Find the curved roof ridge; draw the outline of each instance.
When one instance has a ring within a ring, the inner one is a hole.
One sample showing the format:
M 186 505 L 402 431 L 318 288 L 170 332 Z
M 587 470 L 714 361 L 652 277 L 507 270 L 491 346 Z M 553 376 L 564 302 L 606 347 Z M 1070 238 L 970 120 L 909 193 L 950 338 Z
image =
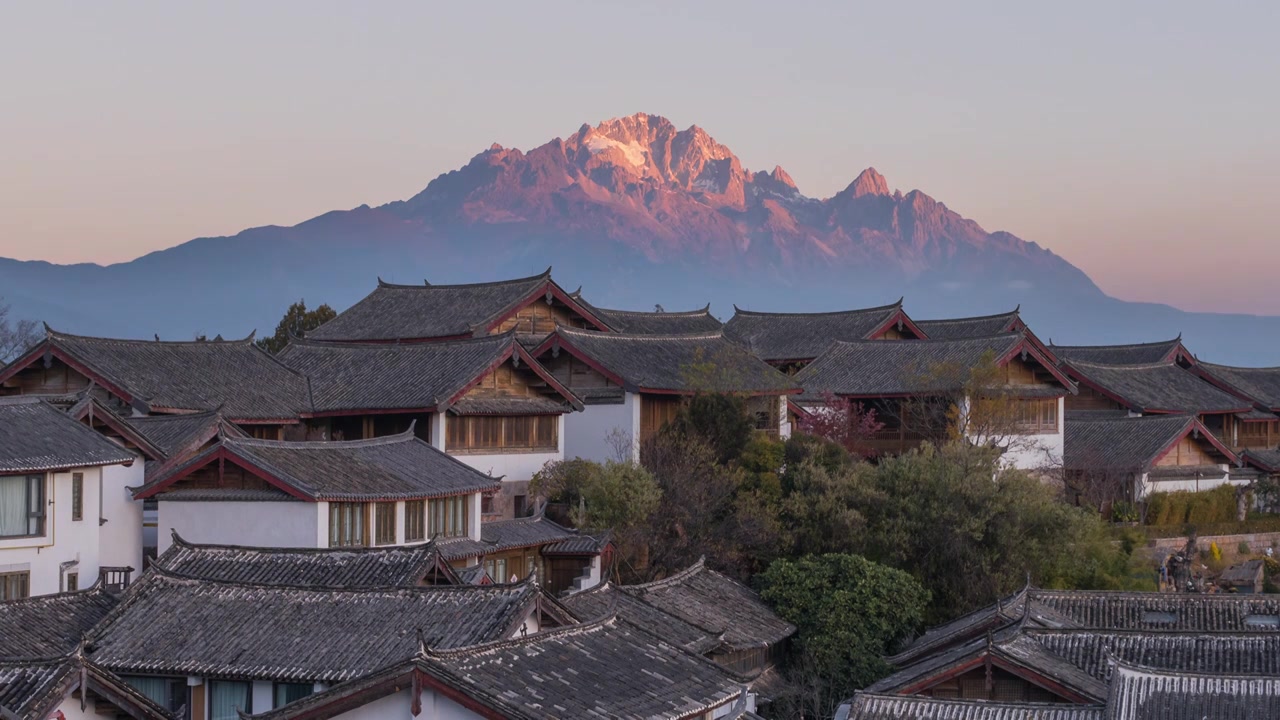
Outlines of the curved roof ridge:
M 1062 360 L 1063 364 L 1069 365 L 1073 367 L 1098 368 L 1113 370 L 1146 370 L 1163 368 L 1168 367 L 1177 367 L 1176 363 L 1173 359 L 1152 363 L 1129 364 L 1102 363 L 1102 362 L 1078 360 L 1067 358 Z
M 657 310 L 648 311 L 640 310 L 627 310 L 613 309 L 596 306 L 592 306 L 601 312 L 618 315 L 662 316 L 671 317 L 691 317 L 709 314 L 710 302 L 703 307 L 698 309 L 677 311 Z
M 246 447 L 262 447 L 292 449 L 347 448 L 378 446 L 394 444 L 415 440 L 414 429 L 417 420 L 414 419 L 407 430 L 395 434 L 359 440 L 321 440 L 301 441 L 269 440 L 250 437 L 224 436 L 220 439 L 225 443 Z
M 81 340 L 135 344 L 159 345 L 204 346 L 255 345 L 256 329 L 244 338 L 228 340 L 224 339 L 190 340 L 167 340 L 105 337 L 101 336 L 79 335 L 55 330 L 45 322 L 46 339 L 53 340 L 62 338 L 76 340 Z
M 1221 672 L 1191 671 L 1180 669 L 1164 669 L 1121 659 L 1108 651 L 1107 658 L 1112 664 L 1114 671 L 1124 670 L 1133 673 L 1183 679 L 1203 678 L 1208 679 L 1237 679 L 1266 680 L 1280 684 L 1280 677 L 1273 673 Z
M 1110 344 L 1092 345 L 1062 345 L 1054 344 L 1051 339 L 1049 347 L 1072 349 L 1112 349 L 1153 347 L 1163 345 L 1170 345 L 1182 342 L 1180 333 L 1178 337 L 1167 340 L 1138 343 Z
M 471 283 L 445 284 L 431 284 L 425 280 L 423 284 L 398 284 L 385 282 L 379 276 L 377 288 L 402 289 L 427 290 L 452 289 L 474 287 L 488 287 L 506 285 L 511 285 L 539 280 L 550 279 L 553 266 L 548 266 L 546 270 L 541 273 L 526 277 Z
M 984 315 L 942 318 L 933 318 L 921 320 L 915 320 L 916 324 L 925 323 L 935 323 L 960 322 L 984 320 L 1015 316 L 1020 315 L 1020 305 L 1012 310 Z
M 555 332 L 573 336 L 626 340 L 700 340 L 719 339 L 724 337 L 724 331 L 720 329 L 695 333 L 660 334 L 626 333 L 598 331 L 580 328 L 575 328 L 557 323 Z
M 434 550 L 434 542 L 430 540 L 404 545 L 390 545 L 363 547 L 291 547 L 257 546 L 216 543 L 196 543 L 181 537 L 176 528 L 171 528 L 172 547 L 192 549 L 250 551 L 265 554 L 313 554 L 318 555 L 334 553 L 370 554 L 400 551 Z M 153 562 L 158 562 L 166 554 L 162 553 Z
M 662 579 L 631 585 L 620 585 L 616 587 L 621 590 L 646 590 L 659 588 L 680 583 L 706 569 L 705 554 L 691 566 Z
M 831 311 L 813 312 L 802 312 L 798 311 L 782 312 L 757 311 L 743 309 L 734 304 L 733 306 L 736 314 L 763 317 L 813 317 L 864 314 L 869 314 L 874 312 L 895 311 L 902 308 L 904 297 L 894 303 L 878 306 Z
M 618 625 L 617 611 L 610 607 L 607 612 L 596 618 L 578 623 L 545 630 L 519 637 L 500 639 L 468 646 L 441 650 L 424 648 L 426 657 L 442 658 L 478 655 L 510 647 L 516 647 L 558 636 L 579 634 L 596 631 L 610 625 Z
M 187 585 L 214 585 L 227 587 L 250 588 L 280 592 L 289 591 L 305 591 L 334 594 L 367 595 L 392 592 L 405 595 L 428 595 L 436 593 L 490 592 L 497 590 L 524 589 L 536 591 L 538 586 L 531 582 L 532 574 L 514 583 L 478 585 L 395 585 L 362 587 L 303 584 L 296 585 L 213 578 L 186 574 L 160 565 L 153 565 L 154 573 L 149 582 L 167 581 Z
M 1248 372 L 1253 371 L 1273 371 L 1280 372 L 1280 366 L 1264 366 L 1260 367 L 1240 366 L 1229 365 L 1198 360 L 1197 365 L 1207 368 L 1214 369 L 1214 368 L 1227 370 Z
M 315 339 L 309 337 L 291 338 L 288 347 L 296 345 L 338 349 L 379 349 L 384 350 L 392 348 L 420 348 L 441 347 L 472 344 L 497 343 L 502 340 L 515 341 L 517 334 L 514 328 L 503 332 L 463 338 L 431 339 L 423 341 L 415 340 L 406 341 L 400 340 L 376 341 L 350 341 Z
M 126 422 L 132 424 L 136 422 L 143 422 L 172 420 L 177 418 L 186 419 L 207 418 L 219 417 L 223 415 L 222 410 L 224 403 L 215 408 L 190 412 L 168 413 L 122 417 L 121 419 Z

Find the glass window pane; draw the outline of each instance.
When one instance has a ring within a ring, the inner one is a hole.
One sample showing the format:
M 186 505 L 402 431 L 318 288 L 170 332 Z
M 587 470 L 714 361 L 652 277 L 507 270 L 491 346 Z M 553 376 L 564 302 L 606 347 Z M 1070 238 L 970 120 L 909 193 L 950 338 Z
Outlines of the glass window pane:
M 251 684 L 240 682 L 211 681 L 210 686 L 210 720 L 239 720 L 239 709 L 251 713 L 250 694 Z

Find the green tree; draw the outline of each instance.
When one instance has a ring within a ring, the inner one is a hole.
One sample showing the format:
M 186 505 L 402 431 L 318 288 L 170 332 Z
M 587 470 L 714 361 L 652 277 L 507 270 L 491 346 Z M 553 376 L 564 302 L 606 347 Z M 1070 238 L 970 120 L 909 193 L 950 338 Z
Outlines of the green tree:
M 922 622 L 930 595 L 912 575 L 850 554 L 830 554 L 774 561 L 757 579 L 762 598 L 782 617 L 796 626 L 797 632 L 792 644 L 792 684 L 797 688 L 790 714 L 805 717 L 830 717 L 841 700 L 887 674 L 890 669 L 882 659 L 902 640 L 912 635 Z
M 603 464 L 579 458 L 549 463 L 533 477 L 530 487 L 532 494 L 569 505 L 571 519 L 576 527 L 594 529 L 611 529 L 621 532 L 630 530 L 643 523 L 657 507 L 661 497 L 661 490 L 654 478 L 646 469 L 634 463 L 610 461 Z
M 256 340 L 258 347 L 272 354 L 277 353 L 287 345 L 290 335 L 297 337 L 305 337 L 306 333 L 317 328 L 326 322 L 336 317 L 337 313 L 327 304 L 323 304 L 313 310 L 308 310 L 303 299 L 289 306 L 273 335 Z
M 853 547 L 867 558 L 909 571 L 933 591 L 932 621 L 941 621 L 990 602 L 1021 587 L 1028 577 L 1041 586 L 1113 589 L 1132 587 L 1131 556 L 1111 542 L 1097 513 L 1063 503 L 1056 490 L 1024 472 L 1002 466 L 996 449 L 954 442 L 939 449 L 929 445 L 899 457 L 885 460 L 874 468 L 852 469 L 855 476 L 846 489 L 850 504 L 866 523 Z
M 714 450 L 717 462 L 727 464 L 738 459 L 755 433 L 755 424 L 748 412 L 746 397 L 720 392 L 698 392 L 687 400 L 666 431 L 699 437 L 706 441 Z

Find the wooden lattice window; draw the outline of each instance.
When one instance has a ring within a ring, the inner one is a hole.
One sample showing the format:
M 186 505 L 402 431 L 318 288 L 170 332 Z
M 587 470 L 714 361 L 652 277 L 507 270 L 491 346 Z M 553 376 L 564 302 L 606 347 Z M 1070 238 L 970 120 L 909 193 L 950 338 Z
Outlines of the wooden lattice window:
M 426 524 L 425 520 L 426 502 L 422 500 L 406 501 L 405 508 L 405 536 L 406 542 L 420 541 L 426 539 Z
M 383 502 L 374 504 L 375 512 L 375 541 L 377 545 L 390 545 L 395 543 L 395 502 Z
M 72 473 L 72 521 L 81 521 L 83 518 L 83 501 L 84 477 L 83 473 Z
M 367 503 L 333 502 L 330 506 L 330 547 L 354 547 L 367 546 L 368 540 Z

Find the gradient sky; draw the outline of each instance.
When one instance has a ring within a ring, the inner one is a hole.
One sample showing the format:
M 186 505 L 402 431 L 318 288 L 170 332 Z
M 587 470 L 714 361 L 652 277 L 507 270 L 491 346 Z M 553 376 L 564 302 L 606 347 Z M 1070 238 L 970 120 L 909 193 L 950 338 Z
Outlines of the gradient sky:
M 199 236 L 229 234 L 260 224 L 293 224 L 328 210 L 404 199 L 495 142 L 526 149 L 609 117 L 642 111 L 669 116 L 678 126 L 701 125 L 754 170 L 782 165 L 807 195 L 828 197 L 872 165 L 903 191 L 919 188 L 991 230 L 1003 229 L 1048 247 L 1084 269 L 1109 293 L 1127 299 L 1156 300 L 1188 309 L 1280 313 L 1280 235 L 1274 210 L 1280 187 L 1280 2 L 787 2 L 531 2 L 429 3 L 407 2 L 7 3 L 0 5 L 0 256 L 68 262 L 119 262 Z

